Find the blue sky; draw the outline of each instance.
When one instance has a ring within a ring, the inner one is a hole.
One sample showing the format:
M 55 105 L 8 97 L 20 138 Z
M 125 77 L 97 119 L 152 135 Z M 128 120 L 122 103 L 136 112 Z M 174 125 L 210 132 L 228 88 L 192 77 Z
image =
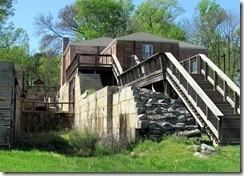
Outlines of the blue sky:
M 18 2 L 14 4 L 15 11 L 15 15 L 9 20 L 13 22 L 14 22 L 16 28 L 22 28 L 26 31 L 29 36 L 30 40 L 30 51 L 36 53 L 34 52 L 38 52 L 39 42 L 40 38 L 39 37 L 34 35 L 35 30 L 34 29 L 34 18 L 40 13 L 45 13 L 43 14 L 50 12 L 56 18 L 59 11 L 59 10 L 69 4 L 71 4 L 75 2 L 75 0 L 17 0 Z M 184 16 L 179 17 L 179 20 L 185 17 L 189 19 L 191 18 L 194 12 L 194 8 L 195 8 L 197 3 L 201 1 L 199 0 L 178 0 L 178 2 L 182 5 L 186 12 L 182 15 Z M 223 8 L 229 10 L 233 10 L 239 13 L 240 13 L 240 1 L 238 0 L 216 0 L 217 3 Z M 143 2 L 145 2 L 145 0 L 133 0 L 134 5 L 137 6 Z

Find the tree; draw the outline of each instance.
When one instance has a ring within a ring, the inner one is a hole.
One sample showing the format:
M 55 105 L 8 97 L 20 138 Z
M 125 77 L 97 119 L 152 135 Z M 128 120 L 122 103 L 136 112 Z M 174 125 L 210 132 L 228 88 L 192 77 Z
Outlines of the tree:
M 224 21 L 220 25 L 220 31 L 222 35 L 223 40 L 226 42 L 224 49 L 224 53 L 226 54 L 227 68 L 228 68 L 227 71 L 228 75 L 234 80 L 238 73 L 237 73 L 240 68 L 240 18 L 238 14 L 235 12 L 230 10 L 226 12 L 226 17 Z
M 127 22 L 132 11 L 134 7 L 133 6 L 131 0 L 99 0 L 101 1 L 93 0 L 76 0 L 75 4 L 67 6 L 60 10 L 58 17 L 59 21 L 54 22 L 51 14 L 45 15 L 40 13 L 35 19 L 35 23 L 37 30 L 37 35 L 42 36 L 41 43 L 44 48 L 46 47 L 53 48 L 57 51 L 61 52 L 61 40 L 65 37 L 69 37 L 72 41 L 76 41 L 87 40 L 95 38 L 104 36 L 113 38 L 124 34 L 127 30 Z
M 60 30 L 58 24 L 53 21 L 53 15 L 49 13 L 46 17 L 45 15 L 40 13 L 35 19 L 35 23 L 37 31 L 36 30 L 36 35 L 41 36 L 42 36 L 41 41 L 41 47 L 43 51 L 46 48 L 52 48 L 52 50 L 58 53 L 60 53 L 62 44 L 62 38 L 66 37 L 65 36 L 65 31 Z
M 5 23 L 5 22 L 8 18 L 8 17 L 13 15 L 14 14 L 13 11 L 13 5 L 12 7 L 13 0 L 1 0 L 0 3 L 0 23 Z
M 15 30 L 14 25 L 11 21 L 8 25 L 7 22 L 7 21 L 9 17 L 14 15 L 13 11 L 14 11 L 12 4 L 16 1 L 10 0 L 1 0 L 0 5 L 0 48 L 8 48 L 14 45 L 17 45 L 22 43 L 28 41 L 28 37 L 26 33 L 20 28 L 16 29 Z
M 53 87 L 59 85 L 59 81 L 60 67 L 61 56 L 57 57 L 54 57 L 53 52 L 54 51 L 50 51 L 42 54 L 44 55 L 40 58 L 39 63 L 40 64 L 39 69 L 39 76 L 40 78 L 44 83 L 47 86 Z
M 175 19 L 184 12 L 183 8 L 179 5 L 177 0 L 147 0 L 147 1 L 141 4 L 136 11 L 133 17 L 132 16 L 132 20 L 131 24 L 132 32 L 136 32 L 141 31 L 146 32 L 165 37 L 170 38 L 178 39 L 180 40 L 184 40 L 184 33 L 174 22 Z
M 215 0 L 203 0 L 197 4 L 196 10 L 194 15 L 191 21 L 187 20 L 183 22 L 182 28 L 186 33 L 188 41 L 197 44 L 207 47 L 208 51 L 208 55 L 218 67 L 225 71 L 227 75 L 231 77 L 234 81 L 237 77 L 238 73 L 238 65 L 240 62 L 240 21 L 239 17 L 236 13 L 232 12 L 228 12 L 222 8 L 217 4 Z M 225 64 L 229 69 L 223 68 Z

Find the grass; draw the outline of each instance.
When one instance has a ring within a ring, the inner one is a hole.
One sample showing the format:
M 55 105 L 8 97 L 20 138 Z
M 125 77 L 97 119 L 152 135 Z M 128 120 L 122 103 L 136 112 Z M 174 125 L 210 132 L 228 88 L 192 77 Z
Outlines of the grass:
M 129 150 L 124 149 L 119 152 L 104 153 L 107 155 L 95 153 L 102 148 L 96 148 L 96 152 L 91 156 L 76 155 L 68 134 L 60 133 L 57 135 L 52 134 L 51 137 L 47 135 L 40 135 L 50 138 L 45 141 L 40 137 L 36 137 L 37 141 L 43 141 L 40 148 L 37 143 L 35 145 L 29 146 L 25 143 L 10 151 L 8 150 L 0 150 L 0 171 L 5 172 L 114 172 L 128 172 L 132 173 L 145 172 L 157 172 L 166 173 L 170 172 L 181 173 L 185 173 L 232 172 L 240 172 L 240 145 L 217 147 L 216 149 L 218 154 L 204 159 L 193 157 L 194 152 L 193 149 L 188 149 L 187 147 L 193 144 L 199 144 L 194 141 L 190 141 L 185 138 L 170 137 L 158 143 L 150 141 L 139 142 L 139 143 Z M 82 139 L 85 137 L 81 135 L 83 137 L 78 137 L 78 142 Z M 57 142 L 60 147 L 55 146 L 55 142 Z M 96 134 L 90 138 L 96 137 Z M 97 142 L 96 144 L 101 144 Z

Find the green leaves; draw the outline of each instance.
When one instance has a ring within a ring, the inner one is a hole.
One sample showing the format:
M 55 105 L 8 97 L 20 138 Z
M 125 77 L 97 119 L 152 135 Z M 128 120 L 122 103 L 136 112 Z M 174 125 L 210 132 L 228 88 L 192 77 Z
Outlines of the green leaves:
M 12 6 L 13 0 L 1 0 L 0 3 L 0 24 L 5 22 L 9 16 L 13 15 L 13 10 Z
M 174 24 L 174 20 L 180 15 L 184 12 L 183 8 L 179 5 L 177 0 L 147 0 L 139 6 L 135 13 L 135 14 L 132 18 L 131 29 L 132 27 L 133 32 L 137 32 L 142 31 L 168 38 L 172 38 L 180 40 L 184 39 L 184 32 L 178 27 Z
M 133 9 L 133 6 L 130 0 L 123 1 L 111 0 L 76 0 L 75 5 L 75 9 L 77 13 L 76 17 L 76 21 L 80 21 L 78 30 L 80 34 L 83 34 L 82 37 L 87 40 L 103 36 L 110 37 L 114 38 L 121 35 L 125 33 L 126 29 L 126 25 L 128 21 L 129 16 Z

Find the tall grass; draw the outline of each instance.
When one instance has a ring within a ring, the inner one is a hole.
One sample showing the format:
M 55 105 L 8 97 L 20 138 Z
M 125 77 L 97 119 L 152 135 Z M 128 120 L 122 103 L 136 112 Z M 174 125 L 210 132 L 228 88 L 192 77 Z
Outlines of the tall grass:
M 121 147 L 119 151 L 106 142 L 102 142 L 103 139 L 99 138 L 96 133 L 94 134 L 88 131 L 84 132 L 73 132 L 64 132 L 47 134 L 33 134 L 25 137 L 25 140 L 16 142 L 16 148 L 14 148 L 10 151 L 6 150 L 0 150 L 0 170 L 3 172 L 104 172 L 117 172 L 144 173 L 153 172 L 166 173 L 170 172 L 179 173 L 196 173 L 229 172 L 240 172 L 240 145 L 219 147 L 215 148 L 218 151 L 216 155 L 204 159 L 194 157 L 193 155 L 195 151 L 187 147 L 190 145 L 200 145 L 199 141 L 189 141 L 187 138 L 174 136 L 165 138 L 162 142 L 142 141 L 129 148 Z M 84 136 L 85 132 L 89 134 L 88 136 Z M 89 151 L 93 148 L 93 152 Z M 30 143 L 34 140 L 33 144 Z

